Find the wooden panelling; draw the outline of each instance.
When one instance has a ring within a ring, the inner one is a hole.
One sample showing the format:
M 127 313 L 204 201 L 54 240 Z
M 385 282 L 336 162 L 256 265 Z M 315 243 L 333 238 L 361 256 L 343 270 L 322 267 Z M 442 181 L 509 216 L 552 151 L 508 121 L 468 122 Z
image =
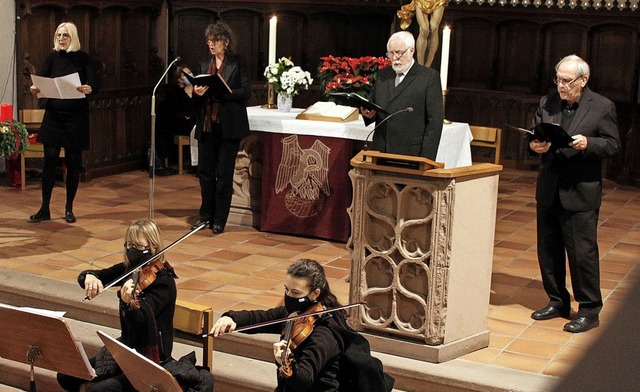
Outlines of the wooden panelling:
M 77 26 L 82 50 L 90 54 L 93 60 L 98 84 L 98 92 L 90 96 L 91 116 L 90 148 L 83 155 L 85 169 L 84 174 L 85 179 L 107 174 L 112 174 L 141 167 L 149 143 L 150 127 L 150 101 L 151 89 L 164 70 L 165 64 L 156 51 L 155 26 L 163 0 L 128 2 L 119 0 L 95 2 L 25 0 L 19 2 L 18 11 L 21 17 L 18 21 L 17 60 L 21 68 L 21 83 L 19 87 L 18 104 L 19 109 L 38 107 L 41 103 L 30 95 L 28 88 L 31 84 L 30 74 L 36 72 L 53 48 L 53 35 L 58 24 L 64 21 L 72 21 Z
M 637 93 L 637 71 L 639 54 L 638 49 L 638 29 L 633 29 L 627 26 L 614 24 L 607 24 L 594 27 L 590 32 L 590 53 L 589 60 L 592 76 L 589 84 L 596 91 L 615 101 L 622 102 L 633 102 Z
M 178 55 L 186 65 L 197 68 L 198 62 L 209 55 L 203 34 L 208 24 L 218 20 L 226 21 L 236 33 L 238 41 L 237 51 L 248 59 L 253 83 L 252 105 L 266 102 L 263 72 L 267 64 L 269 19 L 274 14 L 278 16 L 277 57 L 287 56 L 314 76 L 322 56 L 349 56 L 382 55 L 390 33 L 399 29 L 396 14 L 399 2 L 383 0 L 216 0 L 121 0 L 89 1 L 19 0 L 18 4 L 17 57 L 19 73 L 19 108 L 34 108 L 38 103 L 28 92 L 29 74 L 38 68 L 51 49 L 53 29 L 63 20 L 73 20 L 79 27 L 83 47 L 94 59 L 101 91 L 91 98 L 92 142 L 86 165 L 89 177 L 140 165 L 149 137 L 151 90 L 166 66 L 163 53 L 157 53 L 159 45 L 158 23 L 168 34 L 169 61 Z M 640 13 L 575 8 L 528 7 L 449 2 L 440 28 L 447 24 L 453 28 L 446 107 L 447 119 L 503 128 L 505 122 L 515 125 L 528 126 L 541 96 L 553 91 L 554 66 L 561 57 L 575 52 L 591 64 L 590 88 L 617 103 L 624 154 L 608 163 L 609 174 L 630 183 L 640 182 L 640 160 L 634 158 L 640 145 L 639 121 Z M 536 165 L 524 156 L 519 135 L 504 131 L 501 163 L 522 167 Z M 321 97 L 315 85 L 296 98 L 294 105 L 304 107 Z M 440 48 L 432 67 L 440 69 Z M 163 4 L 166 8 L 166 19 L 158 20 Z M 409 30 L 417 35 L 417 26 L 414 22 Z

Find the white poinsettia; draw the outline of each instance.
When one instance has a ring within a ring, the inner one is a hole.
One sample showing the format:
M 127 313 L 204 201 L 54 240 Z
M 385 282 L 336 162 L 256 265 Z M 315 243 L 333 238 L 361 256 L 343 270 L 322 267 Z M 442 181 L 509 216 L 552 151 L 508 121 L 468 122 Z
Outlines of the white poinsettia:
M 303 71 L 300 67 L 295 65 L 289 58 L 282 57 L 275 63 L 270 65 L 265 68 L 264 75 L 267 79 L 267 83 L 273 85 L 276 93 L 285 93 L 294 96 L 298 94 L 300 90 L 307 89 L 313 81 L 309 72 Z

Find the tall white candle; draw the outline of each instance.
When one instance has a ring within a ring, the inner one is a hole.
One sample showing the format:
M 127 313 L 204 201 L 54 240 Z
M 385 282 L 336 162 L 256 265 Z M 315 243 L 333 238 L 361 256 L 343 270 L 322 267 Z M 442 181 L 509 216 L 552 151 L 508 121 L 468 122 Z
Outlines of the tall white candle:
M 443 30 L 442 45 L 442 49 L 441 66 L 440 73 L 442 89 L 445 90 L 447 89 L 448 68 L 449 58 L 450 40 L 451 30 L 449 26 L 445 26 Z
M 270 19 L 269 40 L 268 63 L 270 65 L 276 63 L 276 44 L 277 22 L 277 18 L 278 17 L 274 16 Z

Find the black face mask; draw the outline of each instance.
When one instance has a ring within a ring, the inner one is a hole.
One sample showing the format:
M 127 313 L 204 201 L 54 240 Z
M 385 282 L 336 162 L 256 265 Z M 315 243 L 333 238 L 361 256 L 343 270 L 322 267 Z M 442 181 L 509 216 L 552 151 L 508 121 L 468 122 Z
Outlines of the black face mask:
M 288 313 L 292 313 L 294 312 L 301 313 L 306 310 L 316 302 L 311 300 L 307 296 L 300 298 L 296 298 L 289 296 L 285 293 L 284 299 L 285 307 Z
M 134 247 L 126 250 L 126 254 L 129 261 L 133 269 L 145 261 L 151 258 L 151 253 L 150 249 L 139 250 Z

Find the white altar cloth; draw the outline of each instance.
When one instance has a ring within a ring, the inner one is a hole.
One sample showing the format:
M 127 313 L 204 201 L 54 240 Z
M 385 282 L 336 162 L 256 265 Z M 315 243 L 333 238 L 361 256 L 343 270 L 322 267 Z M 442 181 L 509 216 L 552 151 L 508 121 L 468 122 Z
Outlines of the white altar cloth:
M 305 109 L 294 108 L 289 113 L 271 109 L 264 109 L 258 106 L 247 107 L 250 130 L 277 133 L 339 138 L 365 141 L 365 139 L 371 140 L 371 133 L 375 124 L 365 125 L 361 115 L 358 120 L 344 123 L 306 120 L 299 120 L 294 118 Z M 436 162 L 443 162 L 446 169 L 472 165 L 470 143 L 473 139 L 468 123 L 454 123 L 444 125 L 436 158 Z

